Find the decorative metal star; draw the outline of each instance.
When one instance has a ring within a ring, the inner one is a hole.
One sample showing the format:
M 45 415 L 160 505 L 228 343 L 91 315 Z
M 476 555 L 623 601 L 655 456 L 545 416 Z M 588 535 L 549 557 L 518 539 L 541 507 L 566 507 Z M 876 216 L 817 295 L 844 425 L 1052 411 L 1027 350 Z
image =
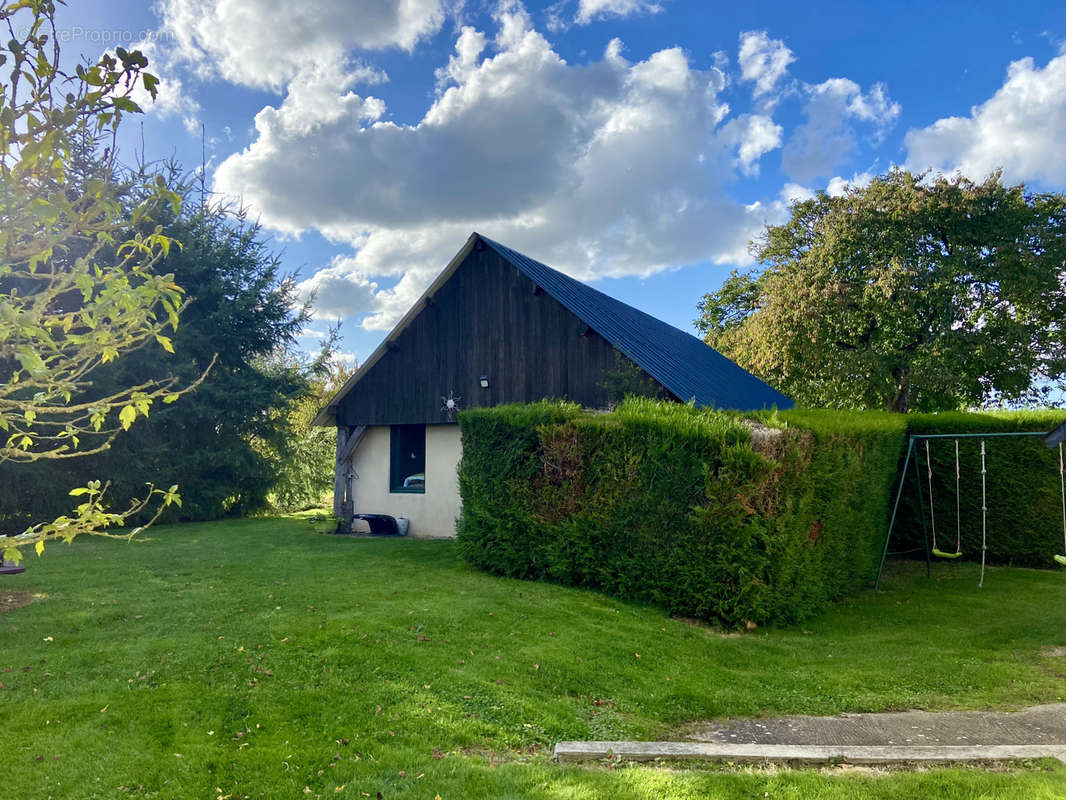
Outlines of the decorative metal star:
M 450 415 L 454 415 L 460 408 L 462 397 L 454 395 L 453 391 L 449 393 L 447 397 L 441 396 L 442 405 L 441 410 L 446 412 Z

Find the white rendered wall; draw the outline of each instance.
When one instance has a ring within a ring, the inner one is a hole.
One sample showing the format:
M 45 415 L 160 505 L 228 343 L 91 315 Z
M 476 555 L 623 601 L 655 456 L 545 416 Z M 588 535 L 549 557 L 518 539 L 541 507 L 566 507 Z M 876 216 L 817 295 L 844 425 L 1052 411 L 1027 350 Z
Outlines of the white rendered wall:
M 370 426 L 352 457 L 356 477 L 353 481 L 353 490 L 355 513 L 379 513 L 410 519 L 409 535 L 421 538 L 454 537 L 456 520 L 460 509 L 457 469 L 461 453 L 460 429 L 456 423 L 426 426 L 426 490 L 424 494 L 389 492 L 390 440 L 390 426 Z

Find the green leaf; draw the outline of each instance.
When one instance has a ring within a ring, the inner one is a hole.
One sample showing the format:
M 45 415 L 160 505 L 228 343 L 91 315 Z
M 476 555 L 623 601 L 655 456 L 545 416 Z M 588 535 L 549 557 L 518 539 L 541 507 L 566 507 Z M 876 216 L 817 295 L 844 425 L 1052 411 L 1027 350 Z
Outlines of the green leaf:
M 158 343 L 162 346 L 164 350 L 170 353 L 175 353 L 174 348 L 171 339 L 165 336 L 157 334 L 155 337 Z
M 38 353 L 27 349 L 21 349 L 14 354 L 16 358 L 25 370 L 35 377 L 45 374 L 48 370 L 45 363 Z
M 136 408 L 132 405 L 127 405 L 121 409 L 119 416 L 119 420 L 124 430 L 128 430 L 136 419 L 137 413 Z
M 157 96 L 159 80 L 156 76 L 149 73 L 142 73 L 142 80 L 144 88 L 154 100 Z
M 114 98 L 113 104 L 116 109 L 132 113 L 141 113 L 142 111 L 141 107 L 134 101 L 127 97 L 118 96 Z

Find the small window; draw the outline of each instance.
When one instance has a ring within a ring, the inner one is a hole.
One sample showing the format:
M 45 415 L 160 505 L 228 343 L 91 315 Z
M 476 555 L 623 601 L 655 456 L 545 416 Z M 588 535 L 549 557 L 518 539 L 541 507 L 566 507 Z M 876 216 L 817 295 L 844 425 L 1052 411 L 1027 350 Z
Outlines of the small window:
M 425 483 L 426 425 L 392 425 L 391 430 L 390 469 L 390 491 L 394 493 L 425 493 Z

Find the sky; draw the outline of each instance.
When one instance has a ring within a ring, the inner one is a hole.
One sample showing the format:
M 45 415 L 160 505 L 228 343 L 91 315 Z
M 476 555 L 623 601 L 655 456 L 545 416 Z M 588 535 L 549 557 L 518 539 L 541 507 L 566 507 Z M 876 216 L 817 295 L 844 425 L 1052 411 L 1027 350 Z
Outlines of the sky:
M 163 85 L 140 122 L 128 117 L 119 144 L 127 160 L 173 158 L 195 170 L 206 156 L 207 183 L 217 199 L 242 204 L 256 217 L 305 297 L 314 297 L 314 316 L 299 344 L 312 353 L 330 324 L 340 324 L 342 360 L 363 361 L 475 230 L 691 332 L 700 296 L 717 288 L 733 269 L 753 269 L 747 245 L 765 226 L 787 220 L 789 203 L 822 189 L 834 194 L 896 166 L 983 178 L 994 169 L 1037 190 L 1066 191 L 1066 16 L 1057 2 L 702 2 L 698 0 L 559 0 L 550 4 L 507 0 L 171 0 L 72 0 L 59 12 L 59 35 L 65 59 L 93 58 L 117 45 L 144 50 Z

